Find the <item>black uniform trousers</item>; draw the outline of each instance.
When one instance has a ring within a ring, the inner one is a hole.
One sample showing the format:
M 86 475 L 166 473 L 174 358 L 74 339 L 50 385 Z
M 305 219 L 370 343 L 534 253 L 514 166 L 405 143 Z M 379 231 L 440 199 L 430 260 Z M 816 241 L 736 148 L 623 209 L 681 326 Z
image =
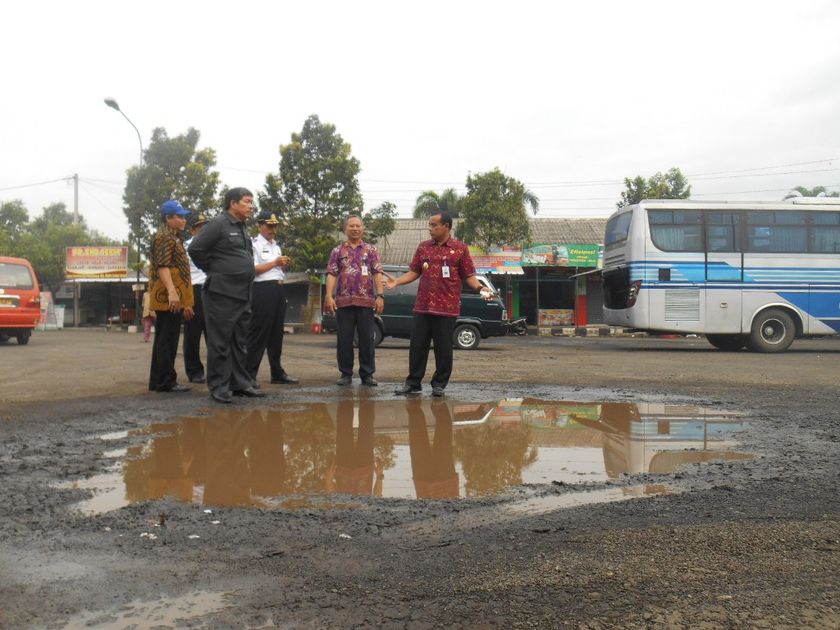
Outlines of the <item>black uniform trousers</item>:
M 248 330 L 251 312 L 249 301 L 236 299 L 220 293 L 208 291 L 206 287 L 202 294 L 204 307 L 207 351 L 207 384 L 211 393 L 219 394 L 246 389 L 255 386 L 246 369 L 246 358 Z
M 175 369 L 175 363 L 180 335 L 182 316 L 180 312 L 173 312 L 166 310 L 156 311 L 155 330 L 150 371 L 149 386 L 149 391 L 169 391 L 177 382 L 177 373 Z
M 183 356 L 186 374 L 190 380 L 204 377 L 204 366 L 200 358 L 200 341 L 203 333 L 206 339 L 203 303 L 202 296 L 203 285 L 193 285 L 194 303 L 194 317 L 190 320 L 184 320 Z
M 434 351 L 436 366 L 431 382 L 431 386 L 445 388 L 451 375 L 453 364 L 453 353 L 452 338 L 456 317 L 443 316 L 424 314 L 415 314 L 413 318 L 413 327 L 410 339 L 409 362 L 409 374 L 405 382 L 408 386 L 419 387 L 425 374 L 431 342 L 434 340 Z
M 262 359 L 267 350 L 271 379 L 280 379 L 286 374 L 281 365 L 281 358 L 287 302 L 283 285 L 273 281 L 253 282 L 251 308 L 252 314 L 247 343 L 247 372 L 255 382 Z
M 354 352 L 353 345 L 355 331 L 358 337 L 359 375 L 362 379 L 372 376 L 375 372 L 374 319 L 373 308 L 356 306 L 347 306 L 336 309 L 337 343 L 337 362 L 340 373 L 344 376 L 352 376 L 354 364 Z

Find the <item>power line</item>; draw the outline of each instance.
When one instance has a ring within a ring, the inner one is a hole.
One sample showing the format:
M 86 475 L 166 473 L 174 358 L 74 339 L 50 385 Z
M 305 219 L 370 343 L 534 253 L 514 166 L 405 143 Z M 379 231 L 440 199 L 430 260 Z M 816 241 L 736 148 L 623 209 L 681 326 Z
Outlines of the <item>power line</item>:
M 80 186 L 105 210 L 110 213 L 114 213 L 114 209 L 108 206 L 99 199 L 84 183 L 80 182 Z
M 20 185 L 1 188 L 0 187 L 0 191 L 4 191 L 39 186 L 59 182 L 65 182 L 73 178 L 71 177 L 64 177 L 56 179 L 43 181 Z
M 735 173 L 747 172 L 759 170 L 769 170 L 779 168 L 784 168 L 796 166 L 800 166 L 840 160 L 840 158 L 828 158 L 828 159 L 804 162 L 784 164 L 775 166 L 761 167 L 730 171 L 723 171 L 692 175 L 692 177 L 703 177 L 709 175 L 717 175 Z

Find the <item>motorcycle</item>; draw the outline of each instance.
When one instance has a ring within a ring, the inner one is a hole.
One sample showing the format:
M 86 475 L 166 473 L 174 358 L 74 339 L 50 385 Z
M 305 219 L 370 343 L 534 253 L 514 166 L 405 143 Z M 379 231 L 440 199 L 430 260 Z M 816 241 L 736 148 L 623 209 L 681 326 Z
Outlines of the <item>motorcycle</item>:
M 527 334 L 527 329 L 526 318 L 522 317 L 515 320 L 510 321 L 508 329 L 508 335 L 523 336 Z

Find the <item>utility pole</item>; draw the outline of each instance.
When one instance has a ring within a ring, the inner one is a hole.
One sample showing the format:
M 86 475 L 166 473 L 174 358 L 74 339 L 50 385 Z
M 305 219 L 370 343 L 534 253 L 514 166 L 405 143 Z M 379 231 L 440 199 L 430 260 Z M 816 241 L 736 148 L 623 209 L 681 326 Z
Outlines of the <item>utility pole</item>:
M 79 208 L 79 177 L 77 173 L 73 175 L 74 187 L 74 225 L 79 225 L 80 221 Z

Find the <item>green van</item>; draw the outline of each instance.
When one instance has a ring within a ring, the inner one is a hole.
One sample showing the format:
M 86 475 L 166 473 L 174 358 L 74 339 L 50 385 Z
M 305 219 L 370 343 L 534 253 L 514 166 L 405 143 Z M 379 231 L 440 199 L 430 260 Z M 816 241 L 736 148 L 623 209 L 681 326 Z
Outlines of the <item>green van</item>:
M 475 291 L 464 284 L 462 289 L 460 314 L 457 319 L 453 335 L 453 347 L 460 349 L 476 349 L 482 339 L 495 336 L 505 336 L 511 328 L 520 325 L 520 322 L 509 322 L 502 300 L 498 295 L 492 300 L 486 300 Z M 382 314 L 375 316 L 377 325 L 374 331 L 375 345 L 379 345 L 385 337 L 410 338 L 413 318 L 413 311 L 419 280 L 406 285 L 400 286 L 386 292 L 385 306 Z M 335 316 L 329 313 L 324 313 L 322 323 L 324 331 L 336 332 Z M 397 277 L 409 270 L 407 266 L 387 266 L 383 267 L 387 274 Z M 476 276 L 480 283 L 497 293 L 490 279 L 478 273 Z

